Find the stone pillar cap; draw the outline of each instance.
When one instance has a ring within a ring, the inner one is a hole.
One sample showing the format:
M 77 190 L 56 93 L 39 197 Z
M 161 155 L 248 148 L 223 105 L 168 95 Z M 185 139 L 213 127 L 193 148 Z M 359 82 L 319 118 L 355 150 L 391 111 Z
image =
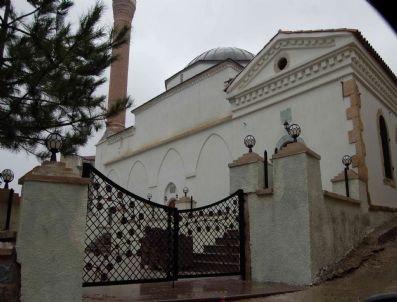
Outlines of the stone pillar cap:
M 231 163 L 228 164 L 229 168 L 239 166 L 248 164 L 253 163 L 259 162 L 259 161 L 263 162 L 265 160 L 260 155 L 254 152 L 250 152 L 244 154 L 236 160 L 235 160 Z
M 180 198 L 175 202 L 178 203 L 189 203 L 191 202 L 191 198 L 187 196 L 184 196 Z
M 331 182 L 335 182 L 344 181 L 344 171 L 343 171 L 338 174 L 338 175 L 331 179 Z M 349 169 L 347 175 L 348 173 L 348 179 L 359 179 L 359 175 L 353 170 Z
M 43 161 L 42 165 L 34 167 L 34 168 L 23 176 L 18 180 L 18 184 L 22 185 L 26 181 L 34 181 L 56 183 L 64 183 L 75 184 L 88 185 L 91 181 L 87 178 L 83 178 L 78 175 L 74 173 L 72 169 L 67 167 L 65 163 L 61 162 L 49 161 Z
M 303 153 L 305 153 L 309 156 L 310 156 L 319 160 L 321 159 L 321 156 L 303 144 L 299 142 L 294 142 L 296 143 L 290 143 L 288 144 L 277 153 L 272 156 L 272 160 L 280 158 L 286 157 Z

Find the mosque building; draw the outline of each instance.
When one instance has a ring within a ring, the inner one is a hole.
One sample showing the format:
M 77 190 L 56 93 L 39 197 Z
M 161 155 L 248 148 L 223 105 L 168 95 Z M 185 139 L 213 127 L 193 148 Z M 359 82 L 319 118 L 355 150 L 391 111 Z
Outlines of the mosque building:
M 357 29 L 333 29 L 305 31 L 280 31 L 269 41 L 264 41 L 264 47 L 256 55 L 238 47 L 217 47 L 196 56 L 183 68 L 165 81 L 165 91 L 132 110 L 135 117 L 135 125 L 125 129 L 125 112 L 108 120 L 106 133 L 97 146 L 95 166 L 112 180 L 135 194 L 145 197 L 150 193 L 153 201 L 166 204 L 174 197 L 183 195 L 183 188 L 187 187 L 199 207 L 217 201 L 230 194 L 229 173 L 228 164 L 248 151 L 242 142 L 247 135 L 253 135 L 257 142 L 252 150 L 262 156 L 265 149 L 270 156 L 292 141 L 286 130 L 290 124 L 298 124 L 302 130 L 298 140 L 321 155 L 321 181 L 325 190 L 332 191 L 332 181 L 343 169 L 341 158 L 347 154 L 353 157 L 351 176 L 361 180 L 366 184 L 370 205 L 397 208 L 396 176 L 397 154 L 397 78 Z M 126 95 L 127 85 L 129 42 L 117 51 L 121 58 L 112 65 L 109 92 L 109 107 L 118 98 Z M 115 25 L 125 24 L 130 25 L 135 11 L 135 0 L 112 1 Z

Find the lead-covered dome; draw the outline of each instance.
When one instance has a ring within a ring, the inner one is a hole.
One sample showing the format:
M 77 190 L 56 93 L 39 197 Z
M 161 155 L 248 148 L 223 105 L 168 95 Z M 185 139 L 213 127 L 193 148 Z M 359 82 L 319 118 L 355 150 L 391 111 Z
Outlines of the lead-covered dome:
M 223 61 L 229 59 L 231 59 L 239 63 L 243 63 L 244 65 L 254 57 L 252 53 L 246 50 L 234 47 L 219 47 L 204 52 L 192 60 L 188 65 L 189 66 L 197 62 L 202 61 Z

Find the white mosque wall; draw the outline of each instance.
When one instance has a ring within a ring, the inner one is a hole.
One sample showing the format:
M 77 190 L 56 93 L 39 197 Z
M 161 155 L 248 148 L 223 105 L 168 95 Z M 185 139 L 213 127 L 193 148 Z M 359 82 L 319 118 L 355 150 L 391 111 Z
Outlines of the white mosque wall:
M 153 193 L 153 200 L 158 202 L 163 203 L 165 189 L 170 182 L 174 183 L 180 197 L 184 186 L 189 188 L 189 195 L 193 195 L 199 206 L 216 201 L 230 194 L 228 170 L 227 164 L 247 151 L 243 143 L 244 137 L 248 134 L 255 135 L 257 143 L 253 151 L 262 154 L 263 150 L 267 148 L 270 158 L 279 140 L 286 134 L 280 113 L 286 109 L 291 111 L 292 122 L 300 124 L 302 128 L 302 138 L 307 145 L 322 156 L 321 164 L 323 187 L 331 191 L 330 179 L 342 171 L 341 157 L 345 154 L 355 154 L 354 146 L 348 143 L 348 131 L 352 129 L 351 121 L 346 120 L 345 110 L 349 105 L 349 100 L 345 100 L 342 96 L 342 88 L 339 81 L 334 81 L 286 99 L 270 106 L 222 123 L 169 143 L 159 145 L 144 152 L 128 158 L 117 160 L 118 156 L 113 150 L 120 142 L 110 144 L 104 143 L 98 146 L 98 153 L 106 154 L 108 165 L 97 165 L 99 169 L 118 171 L 120 184 L 139 191 L 144 198 L 148 192 Z M 127 138 L 128 142 L 123 142 L 123 152 L 133 150 L 134 146 L 140 146 L 140 134 L 147 136 L 147 141 L 165 128 L 173 126 L 171 114 L 177 120 L 179 114 L 176 110 L 171 112 L 168 120 L 161 119 L 161 125 L 152 126 L 151 132 L 147 132 L 145 127 L 141 126 L 138 117 L 135 134 Z M 133 177 L 129 176 L 132 167 L 137 165 L 137 161 L 141 162 L 147 172 L 148 185 L 143 189 L 137 189 L 139 175 L 146 173 L 140 172 Z M 185 128 L 194 126 L 188 119 Z M 178 130 L 183 130 L 183 124 L 179 124 Z M 168 137 L 178 133 L 167 132 Z M 190 102 L 195 102 L 195 98 L 190 98 Z M 185 103 L 186 108 L 191 107 Z M 146 127 L 151 127 L 148 122 Z
M 158 100 L 152 100 L 152 104 L 143 105 L 146 109 L 139 109 L 135 112 L 136 116 L 136 131 L 133 142 L 135 146 L 140 146 L 164 139 L 182 132 L 188 129 L 207 124 L 231 114 L 230 104 L 225 100 L 224 85 L 224 81 L 236 75 L 238 71 L 229 64 L 212 73 L 211 77 L 205 75 L 201 81 L 190 84 L 186 83 L 181 85 L 189 85 L 189 87 L 174 88 L 177 90 L 168 97 Z
M 167 186 L 172 182 L 176 187 L 176 194 L 182 195 L 182 187 L 187 186 L 199 206 L 216 201 L 230 193 L 229 180 L 227 164 L 247 151 L 243 144 L 244 137 L 249 134 L 254 135 L 257 143 L 253 150 L 260 154 L 266 149 L 270 158 L 274 151 L 287 136 L 283 124 L 286 118 L 289 122 L 300 124 L 302 131 L 301 137 L 306 145 L 321 156 L 321 176 L 323 188 L 332 192 L 331 179 L 344 170 L 341 160 L 345 154 L 356 155 L 356 144 L 350 144 L 348 134 L 353 128 L 353 122 L 347 119 L 346 111 L 351 105 L 351 97 L 343 97 L 343 88 L 341 82 L 354 78 L 360 78 L 362 74 L 356 62 L 362 60 L 362 47 L 352 47 L 354 40 L 350 35 L 335 34 L 321 42 L 307 39 L 309 44 L 305 42 L 298 47 L 286 49 L 291 60 L 291 66 L 277 74 L 274 70 L 277 55 L 241 89 L 238 78 L 227 95 L 223 90 L 224 81 L 238 74 L 238 67 L 231 62 L 225 62 L 173 89 L 134 110 L 136 117 L 136 126 L 104 141 L 97 148 L 96 167 L 121 185 L 132 189 L 144 197 L 150 192 L 153 196 L 153 201 L 163 203 Z M 373 204 L 396 207 L 397 194 L 395 188 L 383 183 L 383 172 L 376 116 L 379 109 L 383 111 L 388 127 L 393 165 L 397 166 L 396 115 L 381 102 L 377 88 L 373 84 L 359 87 L 362 99 L 361 117 L 364 125 L 364 141 L 367 149 L 366 162 L 368 168 L 370 196 Z M 370 66 L 392 91 L 396 90 L 394 85 L 372 59 L 361 61 Z M 284 79 L 290 79 L 299 68 L 292 65 L 298 62 L 303 64 L 301 78 L 286 84 Z M 269 84 L 271 92 L 259 95 L 252 92 L 259 87 L 255 82 L 265 86 Z M 259 54 L 238 77 L 244 77 L 247 72 L 255 69 L 255 62 L 262 59 Z M 312 65 L 305 61 L 315 57 Z M 245 101 L 233 102 L 233 98 Z M 323 54 L 328 49 L 329 55 Z M 231 99 L 232 106 L 226 98 Z
M 140 160 L 134 162 L 128 176 L 126 185 L 127 184 L 126 188 L 130 191 L 137 195 L 145 197 L 147 196 L 148 178 L 147 174 L 147 170 L 145 166 Z
M 397 163 L 397 147 L 396 134 L 397 118 L 396 113 L 386 107 L 380 98 L 363 85 L 359 85 L 359 90 L 361 94 L 361 111 L 364 130 L 363 135 L 366 151 L 366 162 L 368 169 L 368 184 L 370 193 L 371 203 L 375 205 L 393 207 L 397 207 L 397 200 L 396 179 L 397 175 L 396 171 Z M 379 135 L 378 117 L 378 112 L 381 112 L 385 120 L 387 126 L 389 139 L 390 152 L 394 178 L 394 186 L 389 184 L 385 184 L 384 180 L 385 178 L 384 173 L 382 147 Z

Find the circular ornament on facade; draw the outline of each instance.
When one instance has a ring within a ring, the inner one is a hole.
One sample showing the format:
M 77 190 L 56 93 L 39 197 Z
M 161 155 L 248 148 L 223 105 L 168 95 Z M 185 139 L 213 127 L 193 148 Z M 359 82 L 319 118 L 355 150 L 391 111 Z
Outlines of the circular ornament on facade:
M 282 57 L 278 60 L 277 65 L 277 66 L 280 71 L 285 69 L 288 63 L 288 60 L 284 57 Z

